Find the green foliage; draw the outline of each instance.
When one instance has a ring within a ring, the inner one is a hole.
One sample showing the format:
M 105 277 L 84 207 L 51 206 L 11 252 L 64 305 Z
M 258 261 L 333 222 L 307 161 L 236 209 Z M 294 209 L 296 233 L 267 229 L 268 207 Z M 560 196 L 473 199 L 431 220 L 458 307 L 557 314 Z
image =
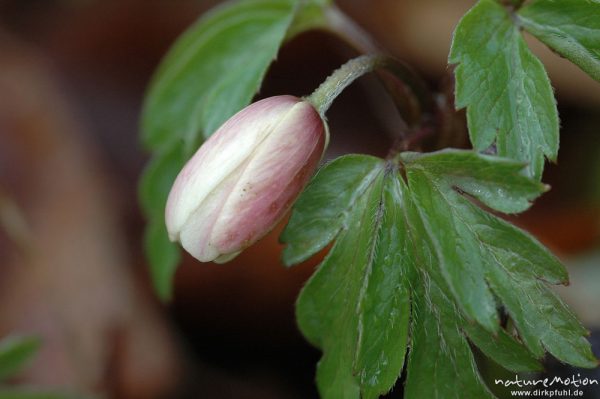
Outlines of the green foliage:
M 179 247 L 169 242 L 164 224 L 164 210 L 169 190 L 178 172 L 204 139 L 209 137 L 224 121 L 249 103 L 258 90 L 266 72 L 285 38 L 322 22 L 322 8 L 329 3 L 324 0 L 301 2 L 294 0 L 244 0 L 228 3 L 206 14 L 179 38 L 160 65 L 147 93 L 142 116 L 142 141 L 154 154 L 142 178 L 140 189 L 140 199 L 148 224 L 144 241 L 145 253 L 150 263 L 155 288 L 162 299 L 170 299 L 172 278 L 180 258 Z
M 493 397 L 479 376 L 471 350 L 459 324 L 458 311 L 449 298 L 442 293 L 435 283 L 424 278 L 418 288 L 421 292 L 414 301 L 413 326 L 411 340 L 412 344 L 407 365 L 407 377 L 405 385 L 404 397 L 409 399 L 426 398 L 438 399 L 489 398 Z
M 520 24 L 528 31 L 555 51 L 570 60 L 596 80 L 600 82 L 600 0 L 561 0 L 557 1 L 541 0 L 534 0 L 521 9 L 518 14 Z
M 467 338 L 502 366 L 515 371 L 537 370 L 545 348 L 560 360 L 579 366 L 592 367 L 596 364 L 585 337 L 586 332 L 566 307 L 545 285 L 566 283 L 567 275 L 559 261 L 531 236 L 480 208 L 477 202 L 497 211 L 516 212 L 526 209 L 531 201 L 545 190 L 544 186 L 522 174 L 523 164 L 510 160 L 464 151 L 449 150 L 430 154 L 405 153 L 395 162 L 364 156 L 345 156 L 325 166 L 316 176 L 297 202 L 289 223 L 281 238 L 288 245 L 284 252 L 284 263 L 292 264 L 308 258 L 335 240 L 326 258 L 304 288 L 297 303 L 297 316 L 300 328 L 310 342 L 323 349 L 324 355 L 318 366 L 317 380 L 322 397 L 373 398 L 388 391 L 402 371 L 408 341 L 412 342 L 407 365 L 406 398 L 439 397 L 491 397 L 477 373 Z M 515 324 L 520 340 L 514 339 L 511 331 L 503 331 L 499 321 L 499 308 L 504 308 Z
M 165 300 L 170 299 L 172 290 L 172 279 L 181 256 L 178 246 L 169 240 L 164 219 L 165 206 L 170 189 L 177 175 L 184 164 L 183 149 L 175 142 L 165 149 L 157 152 L 146 168 L 140 182 L 139 189 L 139 195 L 142 209 L 148 220 L 144 237 L 144 250 L 151 267 L 151 275 L 155 290 L 161 299 Z
M 190 152 L 201 142 L 201 136 L 208 137 L 228 118 L 248 103 L 257 91 L 268 66 L 275 57 L 279 47 L 293 18 L 294 2 L 287 0 L 256 0 L 230 3 L 205 15 L 179 38 L 162 62 L 152 82 L 145 102 L 142 120 L 142 139 L 149 148 L 155 149 L 175 140 L 184 142 Z
M 483 151 L 495 143 L 499 155 L 528 163 L 527 174 L 539 179 L 543 170 L 544 155 L 552 160 L 556 160 L 559 143 L 559 122 L 553 91 L 543 65 L 529 50 L 511 16 L 507 10 L 494 0 L 481 0 L 461 20 L 455 32 L 449 62 L 457 65 L 455 72 L 456 80 L 456 106 L 460 108 L 467 107 L 467 118 L 471 142 L 476 150 Z
M 37 351 L 40 345 L 39 339 L 32 337 L 26 337 L 14 336 L 12 337 L 4 338 L 0 343 L 0 381 L 13 376 L 23 369 Z
M 30 387 L 20 387 L 8 386 L 4 384 L 5 380 L 15 376 L 25 368 L 39 349 L 41 342 L 37 337 L 27 336 L 10 336 L 0 340 L 0 399 L 66 399 L 70 397 L 62 393 L 54 393 Z
M 287 266 L 304 261 L 331 244 L 328 254 L 302 291 L 296 307 L 299 326 L 306 338 L 324 352 L 317 371 L 317 382 L 323 398 L 374 398 L 389 391 L 406 367 L 405 398 L 493 398 L 477 370 L 471 344 L 502 367 L 514 372 L 537 371 L 546 350 L 561 361 L 580 367 L 597 366 L 585 336 L 587 332 L 547 284 L 567 284 L 568 276 L 559 261 L 533 237 L 489 212 L 516 213 L 524 211 L 546 188 L 540 181 L 546 157 L 555 161 L 559 145 L 559 123 L 553 91 L 542 63 L 530 52 L 521 34 L 522 27 L 600 81 L 600 25 L 598 0 L 533 0 L 520 7 L 523 1 L 480 0 L 461 20 L 455 32 L 449 61 L 456 65 L 456 107 L 465 108 L 473 151 L 448 150 L 429 154 L 404 153 L 389 161 L 362 155 L 343 156 L 322 168 L 296 203 L 289 224 L 280 239 L 286 244 L 283 259 Z M 177 173 L 200 144 L 228 118 L 251 101 L 283 42 L 304 30 L 327 23 L 323 12 L 329 0 L 244 0 L 228 3 L 205 15 L 178 40 L 161 65 L 151 85 L 142 114 L 142 140 L 153 155 L 140 184 L 141 207 L 149 221 L 144 243 L 156 290 L 164 300 L 171 296 L 171 281 L 180 257 L 179 248 L 168 240 L 163 218 L 166 198 Z M 6 391 L 0 391 L 0 398 L 26 398 Z M 479 154 L 490 149 L 501 157 Z M 0 376 L 4 367 L 0 351 Z M 500 322 L 507 317 L 509 328 Z
M 298 253 L 305 259 L 337 235 L 336 242 L 323 264 L 304 289 L 298 301 L 297 316 L 300 328 L 311 343 L 325 349 L 325 354 L 318 367 L 317 379 L 322 397 L 358 397 L 361 390 L 364 397 L 376 397 L 390 388 L 397 378 L 402 367 L 407 344 L 410 303 L 408 269 L 397 266 L 413 260 L 406 254 L 410 241 L 402 222 L 402 210 L 394 205 L 402 202 L 401 191 L 384 175 L 385 165 L 375 157 L 350 156 L 342 158 L 323 169 L 299 201 L 291 221 L 282 237 L 282 241 L 290 244 L 291 249 L 285 254 Z M 311 225 L 310 233 L 306 234 L 306 225 Z M 319 244 L 314 244 L 314 239 L 319 239 Z

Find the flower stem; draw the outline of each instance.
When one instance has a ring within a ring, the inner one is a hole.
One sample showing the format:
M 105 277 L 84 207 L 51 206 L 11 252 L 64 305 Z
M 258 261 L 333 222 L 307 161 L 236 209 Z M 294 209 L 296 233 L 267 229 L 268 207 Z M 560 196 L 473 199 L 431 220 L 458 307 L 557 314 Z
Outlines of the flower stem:
M 430 113 L 433 108 L 433 100 L 429 91 L 423 81 L 408 67 L 402 63 L 388 56 L 380 54 L 362 55 L 349 61 L 331 74 L 311 95 L 306 98 L 317 110 L 323 118 L 337 96 L 348 86 L 358 78 L 367 73 L 377 70 L 380 79 L 396 105 L 403 119 L 411 126 L 422 123 L 423 113 Z
M 331 74 L 306 100 L 314 106 L 322 117 L 323 117 L 331 105 L 334 99 L 348 86 L 355 80 L 365 74 L 385 65 L 388 61 L 388 57 L 381 55 L 365 55 L 352 59 Z

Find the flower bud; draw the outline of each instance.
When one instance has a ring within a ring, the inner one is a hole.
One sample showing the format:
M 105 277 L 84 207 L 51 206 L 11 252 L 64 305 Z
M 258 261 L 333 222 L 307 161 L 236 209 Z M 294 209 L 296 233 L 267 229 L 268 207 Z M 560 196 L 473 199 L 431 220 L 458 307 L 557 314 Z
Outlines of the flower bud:
M 229 119 L 203 144 L 178 175 L 169 195 L 166 210 L 166 225 L 171 241 L 178 241 L 192 255 L 200 261 L 226 262 L 261 238 L 273 228 L 289 208 L 306 184 L 318 165 L 327 144 L 327 126 L 313 106 L 309 103 L 293 96 L 276 96 L 259 101 L 245 108 Z

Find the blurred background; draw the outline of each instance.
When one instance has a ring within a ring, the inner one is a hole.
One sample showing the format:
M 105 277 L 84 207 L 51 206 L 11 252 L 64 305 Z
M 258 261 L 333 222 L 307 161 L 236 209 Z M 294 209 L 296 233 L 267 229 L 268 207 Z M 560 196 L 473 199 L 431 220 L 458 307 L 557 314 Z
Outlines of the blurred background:
M 147 158 L 138 141 L 138 125 L 143 95 L 154 70 L 169 46 L 186 27 L 218 0 L 0 0 L 0 338 L 13 332 L 40 335 L 44 344 L 31 366 L 12 382 L 102 398 L 315 398 L 314 372 L 320 353 L 305 342 L 295 326 L 293 305 L 297 294 L 317 263 L 318 258 L 288 271 L 279 262 L 278 230 L 228 265 L 201 264 L 186 256 L 176 275 L 174 300 L 162 305 L 153 294 L 140 244 L 144 225 L 137 201 L 137 182 Z M 556 91 L 562 123 L 560 164 L 548 167 L 543 180 L 554 187 L 527 213 L 511 220 L 535 234 L 569 264 L 572 285 L 559 291 L 591 331 L 597 356 L 600 350 L 600 183 L 600 84 L 530 39 L 534 50 L 545 63 Z M 337 0 L 339 7 L 365 28 L 384 49 L 413 66 L 437 90 L 446 90 L 450 73 L 446 61 L 453 28 L 473 0 L 419 0 Z M 348 151 L 385 155 L 394 121 L 380 109 L 390 108 L 373 79 L 363 79 L 340 96 L 329 114 L 333 140 L 328 158 Z M 259 97 L 277 94 L 307 95 L 335 68 L 356 53 L 341 41 L 322 32 L 310 32 L 288 43 L 271 69 Z M 548 374 L 580 372 L 547 360 Z M 481 360 L 482 373 L 488 378 L 502 373 L 494 365 Z M 600 397 L 600 393 L 587 389 L 585 397 Z M 401 397 L 400 385 L 388 396 Z

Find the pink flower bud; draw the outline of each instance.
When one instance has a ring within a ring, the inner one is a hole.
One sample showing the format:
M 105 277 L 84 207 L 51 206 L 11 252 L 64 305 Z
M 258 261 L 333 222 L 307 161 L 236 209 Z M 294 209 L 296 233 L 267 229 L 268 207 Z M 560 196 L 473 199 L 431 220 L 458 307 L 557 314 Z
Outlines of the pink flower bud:
M 228 261 L 261 238 L 273 228 L 289 208 L 306 184 L 318 165 L 327 144 L 327 126 L 311 104 L 293 96 L 276 96 L 259 101 L 240 111 L 221 126 L 201 147 L 180 172 L 170 192 L 166 209 L 166 225 L 171 241 L 179 241 L 188 252 L 200 261 Z

